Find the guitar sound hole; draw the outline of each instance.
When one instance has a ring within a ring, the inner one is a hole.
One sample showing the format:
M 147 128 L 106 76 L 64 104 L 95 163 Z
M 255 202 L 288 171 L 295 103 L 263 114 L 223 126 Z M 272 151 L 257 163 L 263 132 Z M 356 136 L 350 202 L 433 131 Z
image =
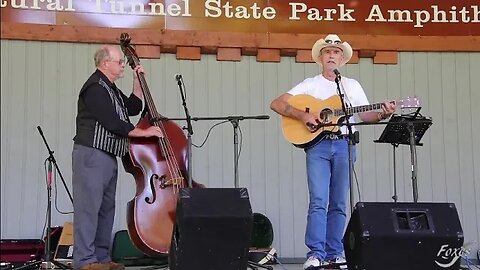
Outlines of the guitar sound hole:
M 319 116 L 319 120 L 322 122 L 320 123 L 327 123 L 331 122 L 333 111 L 330 109 L 324 109 L 320 112 Z

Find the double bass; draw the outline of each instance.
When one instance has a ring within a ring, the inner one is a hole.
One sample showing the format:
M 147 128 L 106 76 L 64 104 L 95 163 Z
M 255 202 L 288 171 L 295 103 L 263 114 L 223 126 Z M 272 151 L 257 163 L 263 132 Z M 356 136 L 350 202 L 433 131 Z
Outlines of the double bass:
M 188 187 L 188 178 L 186 166 L 187 140 L 183 131 L 176 123 L 164 119 L 157 110 L 143 74 L 139 72 L 138 77 L 144 95 L 145 108 L 139 121 L 136 126 L 142 129 L 146 129 L 154 125 L 160 127 L 163 133 L 163 137 L 129 138 L 129 151 L 122 159 L 125 170 L 134 176 L 136 184 L 136 193 L 133 199 L 127 203 L 127 222 L 129 235 L 134 245 L 145 254 L 152 256 L 158 256 L 169 252 L 176 216 L 176 206 L 180 188 Z M 120 38 L 122 50 L 132 70 L 141 63 L 139 58 L 130 43 L 131 39 L 127 33 L 123 33 Z

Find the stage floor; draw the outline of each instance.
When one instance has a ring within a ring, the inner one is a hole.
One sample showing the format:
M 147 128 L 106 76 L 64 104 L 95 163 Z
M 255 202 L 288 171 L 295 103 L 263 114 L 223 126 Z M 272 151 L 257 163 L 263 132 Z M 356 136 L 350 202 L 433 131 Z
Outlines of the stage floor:
M 288 263 L 290 264 L 283 264 L 269 265 L 273 267 L 273 270 L 303 270 L 303 264 L 294 264 Z M 169 270 L 169 268 L 165 266 L 166 267 L 158 266 L 129 266 L 131 267 L 126 267 L 126 269 L 124 270 Z M 480 265 L 470 265 L 469 267 L 465 265 L 460 266 L 460 270 L 478 270 L 480 269 Z M 60 268 L 36 268 L 30 267 L 32 268 L 22 268 L 25 269 L 32 269 L 30 270 L 36 269 L 40 270 L 55 269 L 62 269 Z M 262 268 L 258 267 L 258 268 L 254 270 L 263 270 L 265 268 Z M 1 268 L 4 269 L 11 269 L 15 270 L 17 268 Z M 252 268 L 247 268 L 249 269 L 244 269 L 247 270 L 253 270 Z M 429 269 L 422 269 L 425 270 L 431 270 Z
M 275 265 L 271 265 L 273 266 L 273 270 L 303 270 L 303 264 L 284 264 L 280 265 L 279 264 Z M 158 268 L 146 266 L 142 267 L 127 267 L 126 270 L 157 270 L 155 269 L 164 270 L 168 270 L 168 268 Z M 480 269 L 480 265 L 470 265 L 470 268 L 467 267 L 462 265 L 460 269 L 463 270 L 478 270 Z M 258 268 L 258 270 L 262 270 L 265 268 Z M 245 270 L 249 270 L 252 268 L 249 268 Z M 428 270 L 430 269 L 426 269 L 424 270 Z
M 281 265 L 277 264 L 278 265 L 271 265 L 273 266 L 273 270 L 303 270 L 303 264 L 285 264 Z M 150 267 L 149 266 L 146 266 L 142 267 L 127 267 L 126 270 L 157 270 L 155 269 L 162 270 L 166 270 L 169 268 L 155 268 L 154 266 Z M 262 270 L 265 268 L 258 268 L 258 270 Z

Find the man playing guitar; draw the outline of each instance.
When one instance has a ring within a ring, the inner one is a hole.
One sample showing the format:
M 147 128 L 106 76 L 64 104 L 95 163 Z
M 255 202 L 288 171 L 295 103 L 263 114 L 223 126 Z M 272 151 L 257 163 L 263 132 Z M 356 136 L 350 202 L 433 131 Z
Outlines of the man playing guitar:
M 305 244 L 309 249 L 303 269 L 320 269 L 333 266 L 344 268 L 346 263 L 343 253 L 342 238 L 346 221 L 346 210 L 349 180 L 348 142 L 346 138 L 347 130 L 343 125 L 337 133 L 329 133 L 321 132 L 313 143 L 308 143 L 311 139 L 297 142 L 297 146 L 305 148 L 309 196 L 309 205 L 305 238 Z M 308 134 L 317 132 L 323 124 L 330 124 L 329 115 L 335 115 L 342 107 L 331 110 L 321 110 L 315 106 L 302 106 L 302 101 L 296 104 L 295 99 L 305 95 L 315 100 L 325 100 L 338 98 L 337 85 L 335 81 L 337 77 L 334 71 L 348 62 L 353 54 L 352 47 L 346 42 L 342 42 L 337 35 L 331 34 L 326 37 L 317 41 L 312 48 L 312 57 L 322 70 L 320 74 L 312 78 L 308 78 L 272 101 L 270 108 L 289 121 L 302 124 L 294 128 L 295 133 L 300 130 Z M 340 83 L 346 107 L 370 105 L 360 84 L 354 79 L 342 77 Z M 387 118 L 395 111 L 395 103 L 386 101 L 378 106 L 379 112 L 358 110 L 358 116 L 362 121 L 374 123 Z M 352 154 L 355 156 L 355 147 Z M 299 100 L 307 100 L 307 97 Z

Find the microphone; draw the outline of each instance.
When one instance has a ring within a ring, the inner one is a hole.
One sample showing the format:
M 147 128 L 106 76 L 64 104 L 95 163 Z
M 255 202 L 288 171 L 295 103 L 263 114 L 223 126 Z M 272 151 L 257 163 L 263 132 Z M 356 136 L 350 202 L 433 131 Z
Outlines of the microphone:
M 177 73 L 176 75 L 175 73 L 175 78 L 178 83 L 181 79 L 182 81 L 182 75 Z
M 48 166 L 47 172 L 48 186 L 51 186 L 53 173 L 52 170 L 52 165 L 51 161 L 49 161 Z
M 335 82 L 338 84 L 339 83 L 341 79 L 340 72 L 336 69 L 333 70 L 333 71 L 336 76 L 335 78 Z
M 255 119 L 264 120 L 265 119 L 269 119 L 270 118 L 269 115 L 262 115 L 255 117 Z
M 340 72 L 336 69 L 333 70 L 334 74 L 338 77 L 342 77 L 340 75 Z

